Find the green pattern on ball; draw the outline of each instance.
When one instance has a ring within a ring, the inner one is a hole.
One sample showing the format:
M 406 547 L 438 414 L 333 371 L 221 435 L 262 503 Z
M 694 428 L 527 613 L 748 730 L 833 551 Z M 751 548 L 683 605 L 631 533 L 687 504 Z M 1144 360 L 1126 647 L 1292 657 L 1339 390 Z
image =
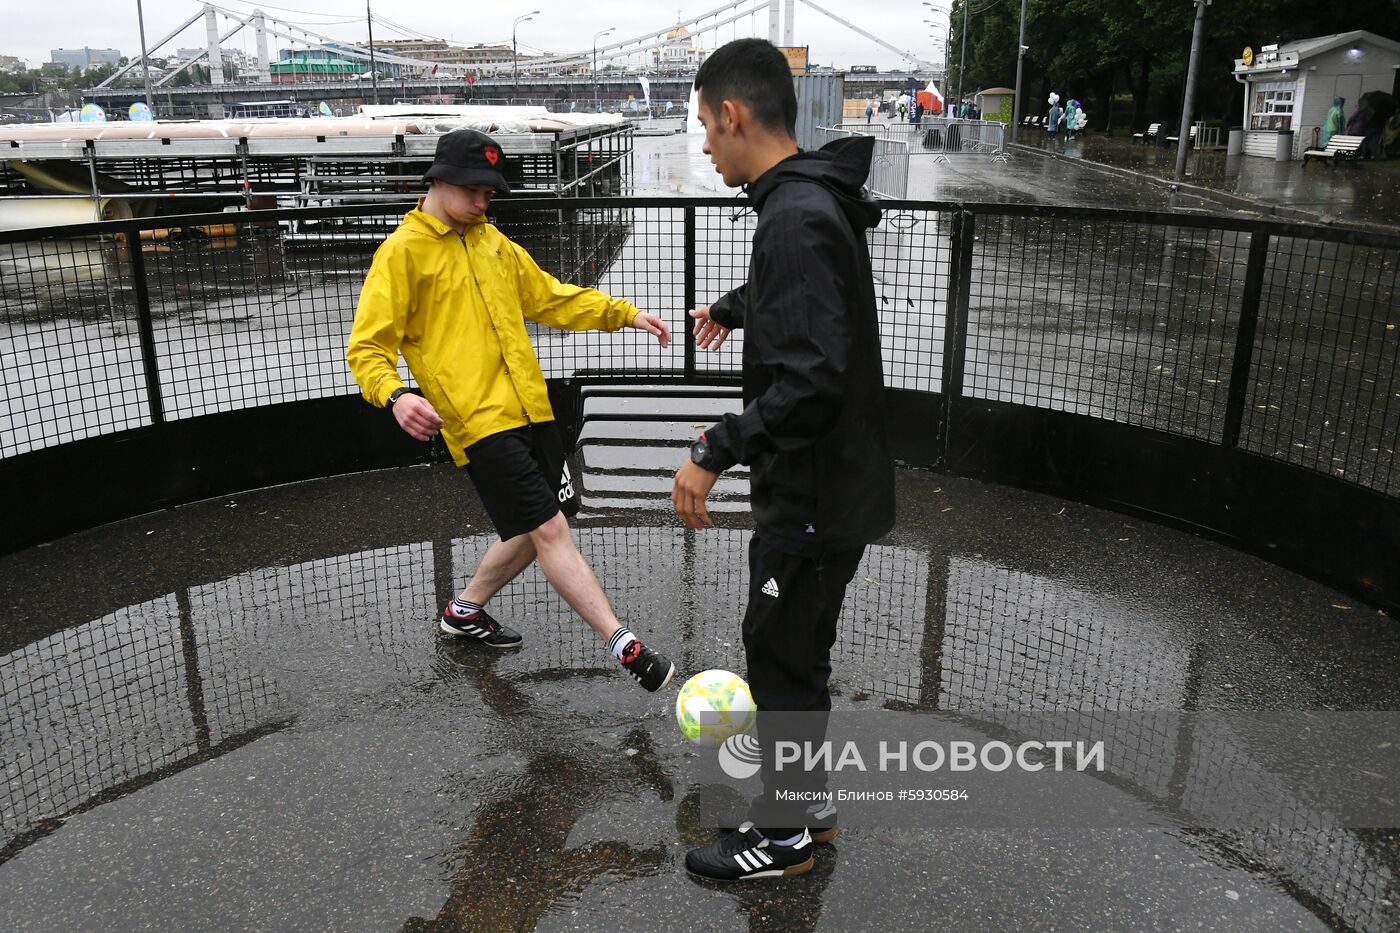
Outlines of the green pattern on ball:
M 676 704 L 677 721 L 685 737 L 694 744 L 717 748 L 730 736 L 746 731 L 754 722 L 756 710 L 749 688 L 742 678 L 730 672 L 721 670 L 706 670 L 690 678 L 678 693 Z

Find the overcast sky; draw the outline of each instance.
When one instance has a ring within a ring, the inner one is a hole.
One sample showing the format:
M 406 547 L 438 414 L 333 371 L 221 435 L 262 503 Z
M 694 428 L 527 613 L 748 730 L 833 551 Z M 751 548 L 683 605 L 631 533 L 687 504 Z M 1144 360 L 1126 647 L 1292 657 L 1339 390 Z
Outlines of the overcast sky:
M 515 0 L 488 4 L 444 3 L 439 0 L 373 0 L 376 40 L 427 35 L 465 44 L 509 42 L 513 18 L 539 8 L 542 12 L 518 28 L 521 51 L 567 52 L 590 49 L 594 33 L 611 26 L 618 27 L 615 37 L 629 38 L 675 23 L 677 8 L 686 19 L 717 8 L 724 0 L 704 0 L 676 6 L 627 0 Z M 51 48 L 116 48 L 129 57 L 140 53 L 136 0 L 61 0 L 57 2 L 6 1 L 6 28 L 0 40 L 0 53 L 27 59 L 34 67 L 49 60 Z M 859 0 L 824 0 L 818 5 L 854 22 L 890 44 L 929 60 L 937 60 L 926 19 L 947 21 L 947 13 L 935 13 L 917 0 L 883 0 L 877 16 L 870 13 L 873 4 Z M 796 6 L 795 45 L 808 45 L 813 63 L 842 67 L 863 64 L 883 67 L 909 67 L 900 56 L 830 20 L 799 1 Z M 342 40 L 363 40 L 367 34 L 363 0 L 282 0 L 275 4 L 220 0 L 217 6 L 245 13 L 258 6 L 269 14 Z M 147 41 L 151 46 L 202 7 L 191 0 L 142 0 Z M 720 43 L 751 34 L 767 36 L 767 12 L 718 28 Z M 205 45 L 202 18 L 153 55 Z M 229 39 L 227 46 L 257 53 L 250 29 Z M 706 48 L 714 46 L 714 30 L 701 37 Z M 226 31 L 229 23 L 220 17 L 221 31 Z M 272 36 L 274 46 L 288 44 Z M 400 33 L 387 20 L 406 28 Z

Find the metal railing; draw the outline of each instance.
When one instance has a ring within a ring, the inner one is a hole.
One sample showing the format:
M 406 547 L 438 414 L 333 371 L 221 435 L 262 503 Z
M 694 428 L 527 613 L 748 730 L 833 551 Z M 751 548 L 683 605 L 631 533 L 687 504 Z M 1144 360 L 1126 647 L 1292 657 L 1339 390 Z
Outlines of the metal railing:
M 996 121 L 954 120 L 937 117 L 926 117 L 920 124 L 896 121 L 866 123 L 857 121 L 837 124 L 835 128 L 856 133 L 862 133 L 892 140 L 904 141 L 908 145 L 911 156 L 928 155 L 944 157 L 969 154 L 991 156 L 994 160 L 1006 161 L 1006 125 Z
M 869 176 L 865 185 L 873 195 L 881 198 L 902 199 L 907 196 L 910 161 L 910 150 L 907 142 L 877 136 Z M 817 127 L 814 131 L 821 146 L 834 139 L 858 134 L 839 127 Z
M 923 439 L 920 458 L 1026 483 L 1052 482 L 1074 495 L 1139 507 L 1236 540 L 1387 605 L 1400 606 L 1399 562 L 1384 547 L 1400 526 L 1374 523 L 1400 511 L 1400 376 L 1393 308 L 1400 304 L 1400 237 L 1255 220 L 1102 210 L 885 201 L 883 219 L 869 234 L 889 387 L 938 399 L 925 431 L 906 430 L 905 440 Z M 362 228 L 389 229 L 409 204 L 139 219 L 0 234 L 0 472 L 32 470 L 39 452 L 242 409 L 355 395 L 342 355 L 361 280 L 377 241 Z M 697 354 L 683 309 L 713 300 L 745 279 L 753 217 L 727 200 L 652 199 L 502 200 L 493 210 L 499 225 L 556 275 L 623 296 L 668 315 L 680 337 L 669 350 L 594 333 L 551 336 L 536 346 L 546 376 L 568 379 L 607 372 L 700 382 L 737 374 L 741 332 L 719 354 Z M 1031 423 L 1072 415 L 1090 427 L 1042 437 L 1043 444 L 1070 443 L 1088 430 L 1143 432 L 1120 453 L 1156 449 L 1139 473 L 1078 471 L 1073 481 L 1015 472 L 1029 462 L 965 432 L 988 415 Z M 5 550 L 34 541 L 122 498 L 69 491 L 23 498 L 7 531 Z M 1259 490 L 1227 485 L 1256 468 L 1273 484 L 1297 484 L 1302 500 L 1265 509 Z M 1200 484 L 1228 484 L 1206 498 L 1159 470 L 1197 470 Z M 324 231 L 312 240 L 287 236 L 292 227 Z M 1365 530 L 1347 531 L 1344 517 L 1352 507 Z
M 1194 143 L 1194 148 L 1198 150 L 1223 148 L 1221 137 L 1222 128 L 1217 125 L 1207 125 L 1205 121 L 1199 121 L 1195 124 L 1196 132 Z
M 544 106 L 552 112 L 603 113 L 645 118 L 649 112 L 646 102 L 640 95 L 632 99 L 541 97 L 512 97 L 502 102 L 514 106 Z M 652 99 L 649 113 L 655 118 L 683 116 L 688 105 L 688 100 L 672 99 Z

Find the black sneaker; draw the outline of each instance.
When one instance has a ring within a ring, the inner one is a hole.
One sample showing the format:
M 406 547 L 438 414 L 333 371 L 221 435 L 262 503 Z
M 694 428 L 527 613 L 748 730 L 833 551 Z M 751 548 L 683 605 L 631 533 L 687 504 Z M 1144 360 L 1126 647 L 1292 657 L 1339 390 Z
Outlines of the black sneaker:
M 512 648 L 520 645 L 523 639 L 520 633 L 499 623 L 483 609 L 470 617 L 457 616 L 449 610 L 444 610 L 440 622 L 440 630 L 449 635 L 474 638 L 492 648 Z
M 712 843 L 690 850 L 686 857 L 686 869 L 694 875 L 714 880 L 729 881 L 759 878 L 794 876 L 810 871 L 814 864 L 812 838 L 806 830 L 794 845 L 780 845 L 765 837 L 750 823 L 744 823 L 734 832 Z
M 642 644 L 639 639 L 634 639 L 623 652 L 621 664 L 641 686 L 650 692 L 655 692 L 671 681 L 675 671 L 674 664 L 664 656 Z
M 829 801 L 807 807 L 807 827 L 814 842 L 823 844 L 832 842 L 840 831 L 837 821 L 837 811 L 833 803 Z

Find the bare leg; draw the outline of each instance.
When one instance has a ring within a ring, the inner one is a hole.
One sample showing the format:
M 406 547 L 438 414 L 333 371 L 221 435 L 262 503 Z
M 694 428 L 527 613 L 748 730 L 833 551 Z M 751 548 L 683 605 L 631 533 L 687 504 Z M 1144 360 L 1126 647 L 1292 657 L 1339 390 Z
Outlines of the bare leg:
M 605 594 L 595 575 L 578 550 L 565 517 L 561 512 L 530 533 L 528 537 L 537 556 L 542 570 L 549 583 L 601 638 L 606 641 L 621 627 Z
M 507 541 L 497 539 L 488 549 L 460 597 L 465 601 L 482 606 L 533 562 L 536 556 L 535 546 L 529 535 L 519 535 Z

